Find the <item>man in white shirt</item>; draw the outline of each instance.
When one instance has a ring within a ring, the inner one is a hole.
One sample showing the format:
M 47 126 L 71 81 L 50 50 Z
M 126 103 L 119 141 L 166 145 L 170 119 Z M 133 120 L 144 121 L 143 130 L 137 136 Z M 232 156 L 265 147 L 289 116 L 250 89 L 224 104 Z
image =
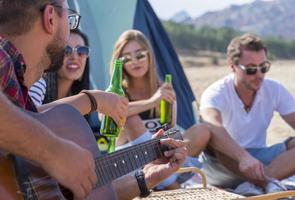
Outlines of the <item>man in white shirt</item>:
M 295 155 L 295 140 L 290 138 L 284 142 L 266 148 L 266 132 L 275 111 L 279 112 L 282 117 L 291 127 L 295 128 L 295 102 L 293 97 L 282 85 L 275 81 L 265 78 L 265 74 L 269 71 L 271 65 L 267 58 L 267 50 L 259 38 L 250 34 L 245 34 L 241 36 L 234 38 L 230 43 L 227 50 L 228 63 L 232 73 L 224 78 L 216 82 L 206 89 L 201 98 L 201 107 L 200 107 L 202 119 L 216 128 L 214 139 L 220 141 L 219 143 L 225 150 L 223 154 L 214 150 L 209 147 L 204 155 L 205 163 L 204 169 L 208 172 L 209 180 L 211 184 L 227 187 L 235 187 L 243 181 L 248 181 L 264 188 L 269 180 L 273 178 L 280 180 L 295 174 L 295 160 L 293 159 Z M 221 130 L 226 134 L 216 134 Z

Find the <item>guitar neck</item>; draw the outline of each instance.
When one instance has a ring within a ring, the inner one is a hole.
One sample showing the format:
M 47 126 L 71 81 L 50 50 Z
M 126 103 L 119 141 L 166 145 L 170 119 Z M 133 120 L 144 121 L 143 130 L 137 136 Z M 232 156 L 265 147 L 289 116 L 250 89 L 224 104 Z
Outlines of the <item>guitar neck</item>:
M 154 160 L 163 156 L 163 152 L 169 148 L 161 145 L 159 139 L 154 139 L 123 149 L 119 150 L 107 155 L 102 156 L 96 159 L 96 172 L 98 179 L 97 187 L 99 187 L 109 183 L 114 180 L 135 170 Z

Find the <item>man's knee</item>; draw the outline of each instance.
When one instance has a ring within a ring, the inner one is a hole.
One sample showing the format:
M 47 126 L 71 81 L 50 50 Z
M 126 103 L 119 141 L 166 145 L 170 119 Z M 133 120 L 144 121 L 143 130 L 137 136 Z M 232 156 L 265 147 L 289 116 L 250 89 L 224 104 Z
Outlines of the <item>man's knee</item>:
M 128 117 L 126 120 L 125 128 L 126 136 L 128 140 L 128 141 L 132 141 L 140 136 L 147 131 L 147 130 L 144 125 L 139 115 L 135 115 Z
M 291 137 L 289 138 L 285 141 L 286 149 L 289 150 L 295 147 L 295 137 Z
M 187 130 L 184 134 L 184 138 L 188 138 L 190 140 L 199 140 L 201 139 L 203 141 L 209 141 L 211 137 L 211 132 L 210 132 L 208 127 L 204 124 L 197 124 L 199 125 L 194 125 Z

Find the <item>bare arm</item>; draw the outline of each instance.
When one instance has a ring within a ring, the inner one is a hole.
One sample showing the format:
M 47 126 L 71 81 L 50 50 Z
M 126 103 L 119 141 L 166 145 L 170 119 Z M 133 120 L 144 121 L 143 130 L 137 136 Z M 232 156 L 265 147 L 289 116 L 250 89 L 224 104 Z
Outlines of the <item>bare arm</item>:
M 147 110 L 153 109 L 154 108 L 160 105 L 156 105 L 158 104 L 153 102 L 149 99 L 145 100 L 142 100 L 138 101 L 130 102 L 128 106 L 128 116 L 132 116 L 133 115 L 138 114 Z M 172 127 L 174 127 L 176 123 L 177 115 L 177 105 L 176 101 L 174 101 L 172 109 Z
M 128 106 L 128 116 L 130 116 L 138 114 L 144 111 L 152 109 L 160 106 L 160 102 L 163 98 L 164 99 L 167 101 L 172 104 L 176 103 L 176 96 L 174 91 L 172 85 L 168 84 L 163 84 L 156 92 L 152 97 L 148 99 L 130 102 Z
M 22 111 L 14 105 L 0 92 L 0 148 L 10 153 L 25 157 L 38 163 L 53 177 L 57 179 L 60 183 L 73 191 L 76 197 L 81 198 L 85 198 L 92 188 L 91 184 L 95 185 L 96 178 L 88 178 L 91 177 L 95 177 L 94 162 L 91 153 L 83 149 L 79 146 L 71 142 L 58 137 L 46 127 L 39 122 Z M 81 162 L 85 164 L 81 167 L 76 167 Z
M 98 90 L 91 90 L 87 91 L 89 92 L 93 95 L 96 100 L 97 104 L 97 111 L 112 117 L 117 123 L 118 124 L 121 119 L 126 117 L 127 110 L 128 106 L 128 100 L 124 97 L 119 96 L 115 94 Z M 61 104 L 68 104 L 72 106 L 78 110 L 83 115 L 87 114 L 91 111 L 91 106 L 90 101 L 87 95 L 83 93 L 82 93 L 75 95 L 57 100 L 53 102 L 38 107 L 38 111 L 43 111 Z
M 177 101 L 175 100 L 174 104 L 173 102 L 172 111 L 172 119 L 171 126 L 174 127 L 175 127 L 177 120 Z
M 48 145 L 48 143 L 58 143 L 58 138 L 47 129 L 46 127 L 23 112 L 18 108 L 9 102 L 9 101 L 1 91 L 0 96 L 0 120 L 1 124 L 0 129 L 0 147 L 5 150 L 27 158 L 34 161 L 39 162 L 43 159 L 44 154 L 44 150 Z
M 151 99 L 145 99 L 147 100 L 142 100 L 129 102 L 128 107 L 128 112 L 127 117 L 130 116 L 138 114 L 147 110 L 153 109 L 154 108 L 159 105 L 158 102 L 151 101 L 153 100 Z
M 210 143 L 211 141 L 211 146 L 215 149 L 225 154 L 234 160 L 239 161 L 246 154 L 248 154 L 245 150 L 238 145 L 229 135 L 225 128 L 223 127 L 222 123 L 222 119 L 221 115 L 219 111 L 213 108 L 208 108 L 201 111 L 200 115 L 201 113 L 202 119 L 206 122 L 208 122 L 209 129 L 211 130 L 213 136 L 212 137 Z
M 38 107 L 38 111 L 41 112 L 48 109 L 56 106 L 62 104 L 68 104 L 74 107 L 83 115 L 88 114 L 91 108 L 91 105 L 89 100 L 87 96 L 81 93 L 82 94 L 79 94 L 68 97 L 63 98 L 46 104 L 44 104 Z
M 295 128 L 295 112 L 291 113 L 287 115 L 282 116 L 282 117 L 286 123 L 288 123 L 294 130 Z
M 210 142 L 210 147 L 220 152 L 230 158 L 238 162 L 239 164 L 239 169 L 245 176 L 255 180 L 264 180 L 264 171 L 262 163 L 250 155 L 246 150 L 241 147 L 231 138 L 229 134 L 223 126 L 222 123 L 222 119 L 221 115 L 219 111 L 213 108 L 208 108 L 201 111 L 201 116 L 204 121 L 209 122 L 208 127 L 212 135 Z

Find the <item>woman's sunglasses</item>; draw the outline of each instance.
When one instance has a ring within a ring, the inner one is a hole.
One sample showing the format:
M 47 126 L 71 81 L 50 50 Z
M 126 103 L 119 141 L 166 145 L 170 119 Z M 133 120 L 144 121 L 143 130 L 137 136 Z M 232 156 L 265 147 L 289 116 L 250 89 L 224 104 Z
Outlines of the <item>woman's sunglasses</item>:
M 148 52 L 147 50 L 143 50 L 141 51 L 135 52 L 134 58 L 138 61 L 140 62 L 143 61 L 147 60 Z M 125 55 L 119 58 L 125 65 L 131 64 L 132 60 L 132 55 L 130 54 L 126 54 L 128 55 Z
M 261 73 L 264 74 L 268 72 L 270 68 L 271 64 L 269 61 L 266 61 L 263 65 L 259 66 L 245 66 L 240 64 L 236 65 L 241 69 L 248 75 L 255 75 L 259 69 Z
M 67 45 L 65 48 L 65 52 L 64 50 L 65 56 L 69 57 L 75 52 L 81 57 L 87 57 L 89 54 L 89 47 L 85 46 L 80 46 L 73 48 Z

